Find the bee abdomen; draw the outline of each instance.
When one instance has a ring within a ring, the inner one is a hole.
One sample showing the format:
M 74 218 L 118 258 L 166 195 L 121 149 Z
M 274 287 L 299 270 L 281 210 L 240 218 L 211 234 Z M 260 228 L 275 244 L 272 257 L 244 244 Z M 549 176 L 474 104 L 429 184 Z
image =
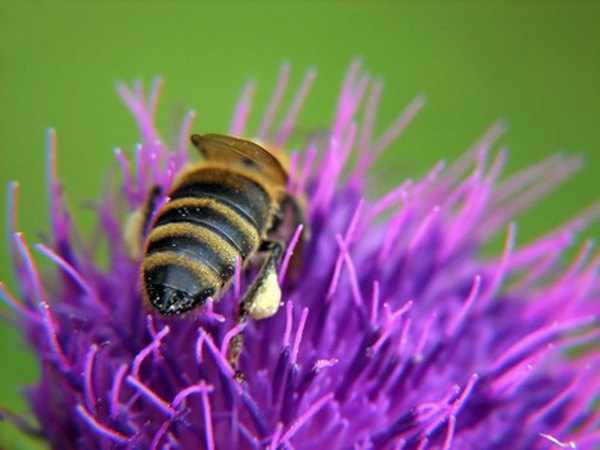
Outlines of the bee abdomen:
M 234 248 L 243 261 L 255 250 L 259 240 L 258 232 L 251 226 L 240 219 L 235 211 L 213 199 L 204 199 L 186 198 L 173 201 L 167 204 L 155 222 L 154 228 L 180 223 L 186 223 L 206 229 L 221 238 Z
M 235 248 L 218 234 L 206 228 L 189 223 L 171 223 L 154 229 L 148 237 L 146 249 L 146 258 L 153 256 L 159 257 L 164 254 L 176 255 L 178 260 L 192 267 L 202 266 L 218 276 L 224 283 L 233 275 L 235 260 L 239 255 Z
M 184 175 L 169 195 L 170 200 L 159 211 L 146 242 L 144 263 L 142 269 L 142 281 L 148 298 L 154 307 L 163 314 L 180 314 L 204 304 L 208 296 L 218 300 L 222 288 L 234 277 L 236 258 L 243 267 L 259 247 L 267 228 L 271 226 L 272 210 L 275 206 L 274 190 L 262 185 L 260 179 L 247 175 L 218 167 L 196 169 Z
M 171 200 L 186 198 L 207 199 L 212 199 L 234 211 L 241 219 L 246 221 L 261 232 L 266 228 L 271 208 L 271 197 L 262 185 L 257 181 L 239 174 L 232 175 L 228 170 L 211 168 L 200 170 L 192 176 L 182 185 L 176 188 L 170 195 Z
M 208 297 L 214 297 L 218 290 L 218 279 L 213 273 L 205 270 L 201 267 L 195 267 L 180 260 L 176 254 L 170 253 L 156 254 L 147 258 L 142 271 L 142 279 L 148 299 L 157 310 L 163 314 L 180 314 L 188 311 L 198 306 L 204 305 Z
M 234 267 L 233 266 L 235 259 L 231 260 L 228 256 L 211 247 L 210 242 L 199 240 L 190 235 L 175 235 L 173 236 L 167 236 L 151 241 L 148 246 L 146 253 L 147 256 L 169 252 L 177 255 L 193 264 L 199 264 L 204 265 L 225 281 L 229 279 L 233 274 Z
M 205 303 L 207 297 L 218 297 L 220 290 L 233 276 L 235 269 L 235 262 L 238 252 L 219 235 L 203 227 L 187 223 L 170 223 L 154 229 L 148 237 L 142 273 L 143 281 L 148 297 L 156 309 L 165 314 L 179 314 Z

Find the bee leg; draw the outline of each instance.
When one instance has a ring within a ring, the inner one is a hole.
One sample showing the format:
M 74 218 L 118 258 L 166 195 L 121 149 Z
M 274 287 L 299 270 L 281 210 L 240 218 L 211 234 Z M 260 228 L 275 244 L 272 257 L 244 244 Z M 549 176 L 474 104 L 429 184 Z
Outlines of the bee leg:
M 291 195 L 287 194 L 282 198 L 280 210 L 277 217 L 284 217 L 287 209 L 290 208 L 293 221 L 295 227 L 301 224 L 303 225 L 302 231 L 294 248 L 288 267 L 288 272 L 289 276 L 285 279 L 293 284 L 300 271 L 303 258 L 303 251 L 305 242 L 310 238 L 310 231 L 304 213 L 304 209 L 301 202 L 302 201 Z M 283 219 L 279 220 L 281 221 L 275 223 L 275 225 L 270 231 L 270 233 L 276 231 Z
M 128 255 L 135 260 L 139 259 L 144 238 L 147 232 L 154 211 L 162 194 L 162 188 L 156 184 L 149 192 L 147 201 L 132 213 L 125 227 L 124 236 L 125 247 Z
M 151 189 L 146 203 L 144 208 L 144 212 L 145 216 L 143 224 L 143 234 L 146 234 L 147 230 L 150 225 L 150 221 L 154 212 L 154 211 L 157 206 L 162 195 L 162 187 L 158 185 L 154 185 Z
M 310 236 L 310 231 L 308 228 L 306 218 L 304 212 L 304 208 L 298 200 L 294 197 L 290 195 L 286 195 L 284 199 L 284 204 L 289 205 L 292 209 L 292 213 L 296 224 L 301 224 L 304 226 L 301 238 L 307 240 Z
M 293 217 L 293 221 L 295 225 L 303 224 L 304 228 L 302 238 L 308 239 L 309 235 L 309 231 L 306 226 L 306 220 L 304 214 L 304 209 L 295 197 L 287 193 L 282 196 L 279 209 L 274 216 L 274 221 L 269 230 L 269 234 L 275 232 L 279 229 L 283 222 L 288 208 L 291 208 L 291 212 Z
M 248 318 L 257 319 L 261 319 L 271 317 L 278 309 L 281 299 L 281 292 L 278 281 L 276 267 L 276 262 L 283 252 L 283 248 L 280 243 L 273 241 L 263 241 L 259 251 L 264 251 L 269 253 L 256 277 L 242 298 L 240 302 L 237 324 L 240 325 L 245 324 Z M 235 378 L 242 382 L 244 378 L 243 374 L 238 369 L 239 358 L 242 351 L 243 343 L 243 332 L 238 332 L 231 340 L 228 347 L 227 355 L 232 368 L 236 371 Z

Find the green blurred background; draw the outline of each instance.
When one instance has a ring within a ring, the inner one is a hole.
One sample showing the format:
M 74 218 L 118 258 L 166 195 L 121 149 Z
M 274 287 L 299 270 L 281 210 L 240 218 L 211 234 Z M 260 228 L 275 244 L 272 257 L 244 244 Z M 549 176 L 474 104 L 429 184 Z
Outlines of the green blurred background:
M 586 155 L 585 170 L 520 219 L 519 242 L 528 240 L 576 213 L 599 197 L 600 145 L 600 3 L 579 1 L 387 2 L 281 2 L 271 1 L 155 2 L 113 1 L 0 1 L 0 186 L 15 178 L 21 182 L 20 223 L 30 242 L 36 241 L 38 231 L 47 228 L 47 205 L 44 182 L 44 134 L 47 126 L 57 128 L 59 141 L 59 170 L 84 229 L 90 229 L 93 215 L 81 204 L 98 196 L 116 145 L 130 152 L 137 138 L 137 128 L 114 90 L 115 81 L 150 80 L 159 73 L 166 81 L 159 117 L 164 130 L 173 114 L 191 106 L 198 111 L 195 131 L 226 131 L 233 107 L 245 81 L 251 77 L 259 81 L 256 103 L 260 108 L 268 99 L 282 61 L 292 63 L 292 87 L 309 67 L 317 67 L 319 76 L 299 123 L 308 129 L 324 127 L 329 122 L 344 73 L 353 57 L 361 55 L 367 69 L 386 80 L 379 125 L 381 129 L 418 93 L 426 93 L 427 107 L 384 157 L 397 166 L 397 182 L 408 176 L 416 178 L 440 159 L 453 160 L 499 117 L 507 118 L 511 128 L 501 142 L 510 147 L 509 173 L 561 149 Z M 14 331 L 0 323 L 0 404 L 20 412 L 27 411 L 18 386 L 36 380 L 35 364 Z M 0 449 L 34 448 L 5 424 L 0 424 Z M 5 238 L 0 239 L 0 278 L 13 288 Z M 600 236 L 598 225 L 584 235 Z M 0 210 L 6 210 L 3 195 Z

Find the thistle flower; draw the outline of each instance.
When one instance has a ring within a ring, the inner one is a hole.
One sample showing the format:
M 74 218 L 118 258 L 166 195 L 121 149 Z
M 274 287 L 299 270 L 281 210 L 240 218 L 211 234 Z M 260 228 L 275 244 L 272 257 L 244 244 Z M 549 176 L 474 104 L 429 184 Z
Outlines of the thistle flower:
M 292 236 L 280 267 L 284 304 L 273 318 L 248 324 L 240 363 L 247 382 L 237 382 L 226 358 L 227 343 L 240 328 L 235 326 L 236 304 L 256 269 L 236 274 L 236 283 L 217 304 L 210 303 L 199 313 L 172 320 L 157 315 L 144 305 L 138 281 L 140 262 L 127 257 L 123 223 L 127 215 L 143 205 L 152 185 L 168 188 L 175 174 L 189 160 L 186 150 L 194 114 L 184 119 L 178 142 L 169 146 L 153 125 L 161 83 L 154 83 L 147 97 L 141 84 L 118 89 L 141 128 L 141 141 L 131 162 L 119 148 L 115 152 L 123 183 L 98 202 L 98 231 L 88 243 L 79 235 L 57 179 L 55 134 L 48 133 L 48 184 L 51 212 L 51 233 L 45 243 L 35 245 L 36 259 L 49 258 L 56 266 L 41 274 L 25 236 L 17 231 L 17 184 L 10 185 L 9 235 L 20 298 L 1 287 L 2 296 L 41 364 L 40 381 L 26 391 L 42 435 L 53 448 L 168 449 L 292 448 L 301 449 L 501 449 L 592 448 L 600 442 L 600 411 L 596 408 L 600 384 L 598 254 L 592 255 L 593 242 L 585 242 L 569 265 L 562 256 L 578 231 L 598 214 L 595 207 L 539 239 L 516 248 L 514 217 L 577 170 L 581 163 L 578 157 L 554 156 L 505 180 L 500 179 L 507 152 L 490 150 L 505 127 L 495 124 L 459 161 L 446 168 L 441 162 L 422 179 L 404 181 L 381 198 L 367 198 L 369 167 L 409 123 L 424 102 L 417 97 L 380 136 L 374 136 L 374 123 L 383 84 L 364 75 L 356 62 L 347 74 L 327 138 L 311 137 L 300 151 L 291 154 L 289 191 L 306 197 L 311 238 L 304 250 L 303 265 L 295 283 L 289 283 L 286 269 L 300 229 Z M 285 113 L 279 113 L 290 75 L 285 66 L 256 134 L 246 131 L 254 85 L 245 88 L 229 132 L 253 137 L 285 149 L 315 74 L 310 71 Z M 504 248 L 498 256 L 484 257 L 481 249 L 496 235 L 504 235 Z M 108 264 L 104 269 L 96 261 L 102 242 L 108 247 Z

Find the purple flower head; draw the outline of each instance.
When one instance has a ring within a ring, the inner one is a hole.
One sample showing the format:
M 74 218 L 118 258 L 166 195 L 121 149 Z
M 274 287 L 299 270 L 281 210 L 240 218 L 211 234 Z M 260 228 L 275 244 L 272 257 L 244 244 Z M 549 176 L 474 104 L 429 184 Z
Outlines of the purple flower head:
M 17 184 L 10 185 L 9 234 L 20 294 L 13 295 L 2 285 L 1 295 L 40 361 L 40 381 L 26 391 L 43 436 L 53 448 L 122 449 L 501 449 L 594 448 L 600 441 L 600 411 L 597 406 L 600 389 L 599 254 L 593 254 L 593 242 L 584 242 L 570 264 L 562 256 L 578 231 L 597 216 L 597 206 L 535 241 L 516 248 L 514 217 L 574 173 L 582 163 L 579 158 L 556 155 L 509 178 L 500 178 L 507 152 L 491 150 L 504 125 L 496 124 L 458 161 L 447 167 L 440 162 L 423 178 L 405 181 L 379 199 L 369 197 L 369 167 L 409 123 L 424 101 L 417 97 L 379 137 L 373 134 L 382 85 L 362 73 L 358 62 L 349 69 L 328 135 L 311 136 L 291 154 L 289 192 L 306 198 L 306 215 L 311 237 L 303 249 L 302 267 L 292 281 L 289 259 L 302 230 L 292 230 L 278 271 L 284 304 L 272 318 L 247 323 L 240 367 L 247 381 L 239 384 L 226 356 L 229 340 L 242 328 L 235 325 L 239 299 L 257 271 L 257 264 L 236 272 L 234 284 L 220 300 L 181 318 L 164 318 L 145 304 L 139 282 L 140 262 L 127 256 L 126 218 L 145 203 L 153 185 L 167 191 L 178 171 L 188 162 L 187 150 L 194 114 L 186 116 L 176 142 L 169 144 L 153 126 L 161 83 L 154 84 L 146 96 L 141 84 L 118 89 L 141 129 L 141 141 L 131 159 L 118 149 L 119 188 L 111 188 L 97 204 L 98 228 L 89 241 L 80 236 L 57 179 L 55 134 L 48 133 L 48 186 L 52 215 L 51 232 L 45 243 L 29 247 L 16 221 Z M 315 74 L 310 71 L 286 110 L 280 106 L 288 87 L 289 68 L 285 66 L 256 134 L 246 129 L 254 87 L 244 90 L 229 133 L 254 138 L 276 148 L 287 148 Z M 496 236 L 503 236 L 505 246 L 499 255 L 484 258 L 482 248 Z M 97 263 L 102 246 L 108 248 L 107 265 Z M 54 262 L 44 273 L 37 266 L 44 258 Z

